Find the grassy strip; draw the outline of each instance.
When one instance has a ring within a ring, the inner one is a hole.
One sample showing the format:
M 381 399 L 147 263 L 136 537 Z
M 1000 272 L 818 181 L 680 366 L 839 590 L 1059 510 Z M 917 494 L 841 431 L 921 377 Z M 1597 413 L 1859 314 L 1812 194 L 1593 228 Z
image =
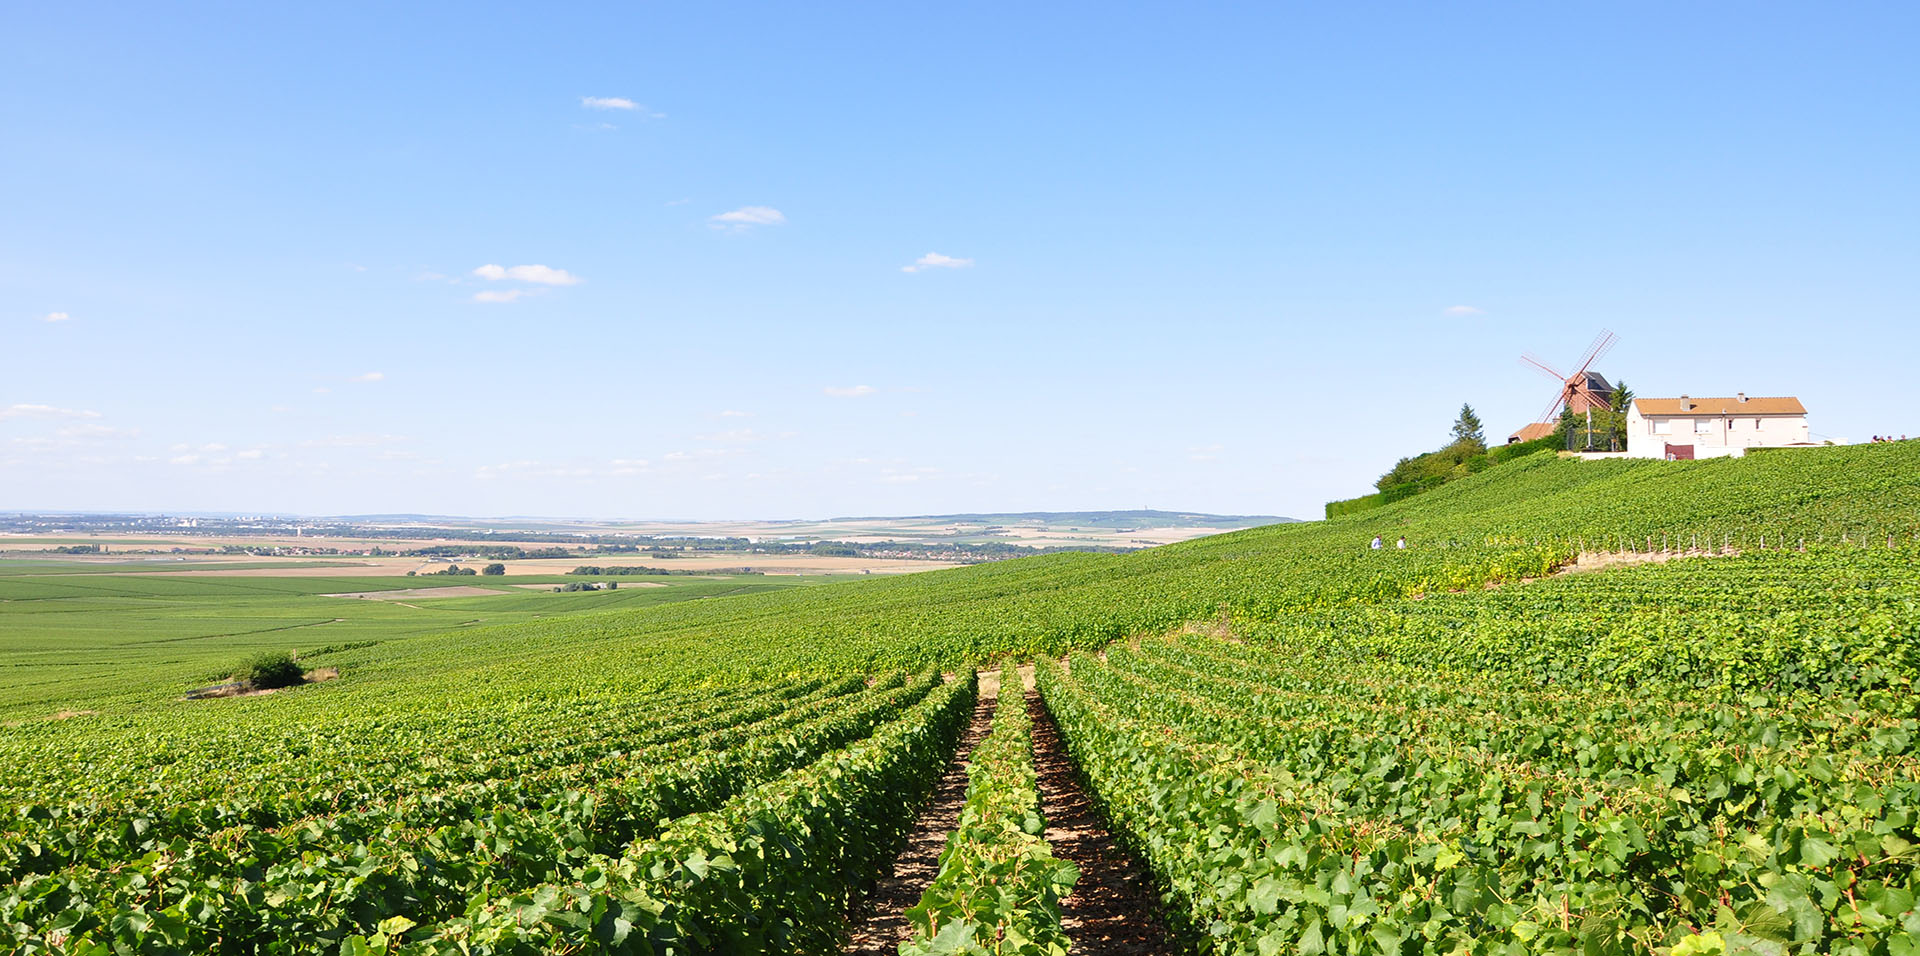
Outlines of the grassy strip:
M 917 928 L 917 937 L 900 948 L 902 956 L 946 956 L 950 954 L 1005 954 L 1009 956 L 1064 956 L 1070 944 L 1061 923 L 1060 903 L 1080 876 L 1075 865 L 1055 858 L 1045 838 L 1034 762 L 1030 717 L 1017 680 L 1000 695 L 990 735 L 975 749 L 969 769 L 968 797 L 941 860 L 937 876 L 907 917 Z

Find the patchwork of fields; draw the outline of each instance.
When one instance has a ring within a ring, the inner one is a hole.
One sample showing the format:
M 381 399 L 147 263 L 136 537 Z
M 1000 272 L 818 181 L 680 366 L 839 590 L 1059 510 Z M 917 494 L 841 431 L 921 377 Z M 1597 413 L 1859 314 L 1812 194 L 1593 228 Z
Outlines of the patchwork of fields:
M 1203 953 L 1916 953 L 1920 797 L 1920 452 L 1887 444 L 1688 463 L 1521 460 L 1361 517 L 1238 532 L 1124 556 L 1073 555 L 704 600 L 669 600 L 669 589 L 437 599 L 434 619 L 400 616 L 408 607 L 313 595 L 371 589 L 350 579 L 301 579 L 296 595 L 220 594 L 231 606 L 160 607 L 185 581 L 122 578 L 90 593 L 86 576 L 0 579 L 0 713 L 17 722 L 0 730 L 0 936 L 18 952 L 529 953 L 838 953 L 863 890 L 892 858 L 979 706 L 973 668 L 1034 660 L 1042 699 L 1110 827 L 1151 873 L 1180 951 Z M 1002 692 L 958 829 L 917 914 L 926 925 L 912 952 L 1058 953 L 1070 938 L 1058 910 L 1072 878 L 1038 837 L 1028 717 Z M 258 698 L 183 702 L 179 693 L 241 644 L 295 646 L 341 679 Z M 1697 549 L 1684 560 L 1550 577 L 1578 551 Z M 549 617 L 550 601 L 613 598 L 633 604 Z M 322 620 L 336 607 L 373 615 L 348 629 Z M 1373 534 L 1409 538 L 1407 551 L 1368 551 Z M 85 625 L 65 630 L 33 620 L 63 613 Z

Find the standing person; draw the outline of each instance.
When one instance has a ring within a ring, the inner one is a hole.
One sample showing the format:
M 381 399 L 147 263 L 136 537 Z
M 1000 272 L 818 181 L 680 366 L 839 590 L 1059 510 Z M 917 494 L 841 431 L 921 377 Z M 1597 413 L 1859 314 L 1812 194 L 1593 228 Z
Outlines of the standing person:
M 1406 539 L 1403 535 L 1398 538 L 1396 545 L 1396 549 L 1401 549 L 1403 550 L 1407 548 L 1407 543 Z
M 1372 539 L 1369 549 L 1378 550 L 1383 548 L 1383 542 L 1380 536 L 1376 534 Z

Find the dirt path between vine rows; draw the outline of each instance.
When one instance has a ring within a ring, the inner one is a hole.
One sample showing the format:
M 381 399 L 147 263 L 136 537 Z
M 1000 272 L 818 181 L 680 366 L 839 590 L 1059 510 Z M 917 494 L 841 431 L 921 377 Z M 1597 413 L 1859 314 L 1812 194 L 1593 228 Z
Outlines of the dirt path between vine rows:
M 1032 718 L 1035 755 L 1043 808 L 1048 825 L 1045 835 L 1055 856 L 1078 865 L 1081 875 L 1072 893 L 1062 903 L 1063 924 L 1076 956 L 1170 956 L 1174 953 L 1151 879 L 1142 865 L 1117 844 L 1098 816 L 1082 786 L 1056 726 L 1036 691 L 1025 694 Z
M 922 811 L 903 851 L 898 856 L 890 873 L 881 877 L 851 917 L 851 938 L 845 951 L 848 956 L 897 956 L 898 945 L 912 937 L 912 928 L 905 918 L 905 910 L 917 904 L 938 871 L 939 858 L 964 804 L 968 784 L 967 769 L 973 749 L 988 733 L 1001 679 L 997 672 L 984 672 L 979 677 L 979 698 L 972 718 L 949 769 L 936 786 L 930 804 Z

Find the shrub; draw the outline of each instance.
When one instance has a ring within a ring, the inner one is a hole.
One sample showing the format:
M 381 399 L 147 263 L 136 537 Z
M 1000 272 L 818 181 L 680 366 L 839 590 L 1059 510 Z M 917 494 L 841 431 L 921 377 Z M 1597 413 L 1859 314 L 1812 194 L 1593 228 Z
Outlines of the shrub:
M 275 651 L 258 654 L 244 662 L 237 676 L 255 688 L 264 689 L 292 686 L 303 682 L 304 674 L 300 666 L 289 651 Z
M 494 576 L 504 575 L 506 571 L 505 565 L 501 563 L 492 563 L 485 566 L 481 571 L 481 575 Z

